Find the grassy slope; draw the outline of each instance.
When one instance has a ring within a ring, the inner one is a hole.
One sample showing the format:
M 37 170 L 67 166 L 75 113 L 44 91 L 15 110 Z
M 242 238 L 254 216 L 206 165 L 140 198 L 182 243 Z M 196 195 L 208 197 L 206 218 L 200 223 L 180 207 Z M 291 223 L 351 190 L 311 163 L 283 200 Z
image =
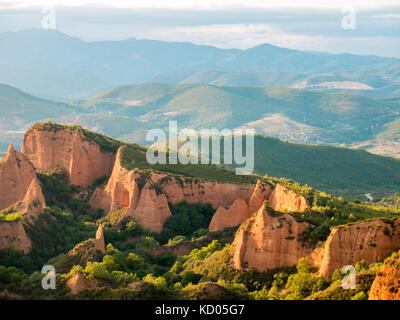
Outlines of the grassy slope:
M 258 177 L 254 176 L 237 176 L 234 171 L 223 167 L 218 167 L 214 165 L 197 165 L 193 164 L 183 165 L 179 163 L 175 165 L 169 164 L 161 165 L 163 164 L 150 165 L 146 159 L 146 149 L 137 145 L 131 144 L 124 147 L 122 155 L 122 162 L 123 166 L 131 170 L 135 169 L 156 171 L 176 175 L 182 175 L 186 177 L 203 179 L 212 181 L 216 181 L 234 183 L 256 183 Z
M 303 184 L 307 184 L 315 188 L 323 190 L 336 195 L 343 195 L 358 196 L 365 193 L 377 194 L 382 193 L 392 193 L 400 190 L 400 161 L 392 158 L 374 155 L 362 150 L 354 150 L 334 147 L 293 144 L 283 142 L 277 139 L 267 138 L 257 136 L 255 142 L 255 170 L 259 173 L 274 176 L 291 178 Z

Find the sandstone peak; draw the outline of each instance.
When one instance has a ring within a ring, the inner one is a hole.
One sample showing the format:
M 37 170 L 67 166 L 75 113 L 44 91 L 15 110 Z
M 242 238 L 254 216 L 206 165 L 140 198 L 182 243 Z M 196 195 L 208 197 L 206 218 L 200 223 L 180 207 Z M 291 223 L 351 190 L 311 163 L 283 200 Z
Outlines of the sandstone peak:
M 92 280 L 87 278 L 80 272 L 76 272 L 74 276 L 69 279 L 67 283 L 68 288 L 70 289 L 72 294 L 76 294 L 82 291 L 89 290 L 93 289 L 97 287 L 97 284 L 95 280 Z
M 235 236 L 235 239 L 231 247 L 232 260 L 235 268 L 239 269 L 247 267 L 254 268 L 260 271 L 264 271 L 278 268 L 295 266 L 300 258 L 310 256 L 313 250 L 303 242 L 303 236 L 305 231 L 309 229 L 311 225 L 305 222 L 299 222 L 290 214 L 285 214 L 279 215 L 272 212 L 270 208 L 262 206 L 257 213 L 241 225 Z
M 104 235 L 102 225 L 99 225 L 94 241 L 94 249 L 97 250 L 101 251 L 104 255 L 106 253 Z
M 0 167 L 0 210 L 10 207 L 13 204 L 23 199 L 32 181 L 36 176 L 34 167 L 24 155 L 14 149 L 12 144 L 11 144 L 6 155 L 1 162 Z
M 110 175 L 114 164 L 115 156 L 115 152 L 102 150 L 100 145 L 86 136 L 83 130 L 77 130 L 72 127 L 58 125 L 53 129 L 44 129 L 38 125 L 34 126 L 27 131 L 24 136 L 22 150 L 23 154 L 30 160 L 37 170 L 44 171 L 48 171 L 57 167 L 64 168 L 68 173 L 71 183 L 80 186 L 85 187 L 93 183 L 94 180 L 101 177 Z M 46 128 L 46 124 L 42 124 Z
M 23 226 L 20 221 L 5 221 L 0 223 L 0 250 L 12 247 L 17 251 L 21 251 L 25 254 L 29 253 L 31 249 L 31 241 L 27 235 Z
M 250 209 L 245 200 L 241 199 L 236 199 L 232 205 L 227 209 L 223 207 L 220 207 L 213 216 L 211 222 L 209 226 L 209 231 L 213 232 L 214 231 L 219 231 L 225 228 L 233 227 L 239 225 L 249 218 L 252 213 Z
M 21 211 L 26 212 L 28 219 L 35 219 L 41 213 L 43 213 L 43 210 L 46 206 L 45 200 L 43 195 L 41 186 L 39 181 L 37 177 L 35 176 L 32 181 L 26 193 L 24 198 L 21 203 L 17 205 L 17 211 Z
M 7 154 L 8 153 L 9 154 L 14 152 L 15 150 L 14 149 L 14 145 L 11 143 L 8 148 Z
M 305 197 L 298 194 L 294 191 L 287 188 L 280 184 L 277 184 L 271 194 L 269 200 L 269 204 L 274 210 L 279 211 L 299 212 L 303 212 L 309 208 L 310 206 L 307 199 Z
M 250 200 L 249 205 L 250 208 L 252 212 L 255 212 L 261 208 L 265 200 L 269 200 L 273 187 L 267 182 L 262 180 L 258 180 Z

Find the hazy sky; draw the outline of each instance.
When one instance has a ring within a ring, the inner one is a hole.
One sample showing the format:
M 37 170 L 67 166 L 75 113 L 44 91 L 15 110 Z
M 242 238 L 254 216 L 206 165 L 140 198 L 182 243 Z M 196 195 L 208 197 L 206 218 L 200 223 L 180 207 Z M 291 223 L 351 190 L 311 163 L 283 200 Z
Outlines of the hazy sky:
M 43 15 L 40 11 L 47 5 L 54 5 L 56 14 L 56 25 L 59 30 L 87 41 L 110 40 L 118 40 L 133 37 L 140 39 L 154 39 L 170 41 L 187 41 L 199 44 L 206 44 L 224 48 L 248 48 L 267 42 L 275 45 L 297 49 L 341 53 L 370 54 L 400 57 L 400 0 L 317 1 L 313 0 L 304 1 L 284 0 L 275 1 L 255 0 L 177 0 L 173 1 L 159 0 L 116 0 L 112 1 L 96 0 L 56 0 L 52 1 L 14 0 L 0 0 L 0 32 L 13 31 L 29 28 L 40 28 Z M 355 28 L 343 28 L 343 20 L 355 9 Z

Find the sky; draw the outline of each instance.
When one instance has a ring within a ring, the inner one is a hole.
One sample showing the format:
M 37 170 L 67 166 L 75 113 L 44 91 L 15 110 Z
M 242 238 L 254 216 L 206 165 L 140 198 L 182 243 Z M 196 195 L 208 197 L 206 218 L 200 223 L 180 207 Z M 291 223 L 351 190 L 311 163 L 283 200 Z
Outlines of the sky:
M 31 28 L 40 28 L 49 6 L 54 7 L 56 28 L 67 34 L 88 41 L 117 40 L 130 38 L 172 41 L 186 41 L 198 44 L 212 45 L 221 48 L 235 48 L 246 49 L 265 43 L 294 49 L 314 51 L 400 57 L 400 0 L 351 0 L 319 1 L 311 0 L 305 1 L 283 0 L 276 1 L 256 0 L 177 0 L 173 1 L 159 0 L 116 0 L 112 1 L 96 0 L 56 0 L 52 1 L 28 0 L 0 0 L 0 32 L 16 31 Z

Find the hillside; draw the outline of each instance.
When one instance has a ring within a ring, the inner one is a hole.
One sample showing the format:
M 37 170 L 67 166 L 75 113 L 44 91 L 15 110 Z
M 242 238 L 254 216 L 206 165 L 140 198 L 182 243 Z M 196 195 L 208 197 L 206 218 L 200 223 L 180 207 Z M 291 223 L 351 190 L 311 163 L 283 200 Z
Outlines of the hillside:
M 290 178 L 303 184 L 307 184 L 313 187 L 335 195 L 339 195 L 347 197 L 359 197 L 364 200 L 363 194 L 369 193 L 379 198 L 382 194 L 389 194 L 400 189 L 400 161 L 392 158 L 375 155 L 362 150 L 355 150 L 335 147 L 303 145 L 286 143 L 277 139 L 268 138 L 257 136 L 255 140 L 255 169 L 257 173 L 273 176 Z
M 289 143 L 278 139 L 256 135 L 254 143 L 254 173 L 264 176 L 290 179 L 336 196 L 341 196 L 347 199 L 355 199 L 368 200 L 365 194 L 370 194 L 377 201 L 382 197 L 400 191 L 400 160 L 373 154 L 361 149 L 353 149 L 337 147 Z M 221 138 L 221 162 L 224 156 L 224 143 Z M 243 138 L 243 154 L 247 147 Z M 198 146 L 202 145 L 199 140 Z M 213 144 L 210 139 L 210 146 Z M 237 167 L 234 163 L 232 167 Z

